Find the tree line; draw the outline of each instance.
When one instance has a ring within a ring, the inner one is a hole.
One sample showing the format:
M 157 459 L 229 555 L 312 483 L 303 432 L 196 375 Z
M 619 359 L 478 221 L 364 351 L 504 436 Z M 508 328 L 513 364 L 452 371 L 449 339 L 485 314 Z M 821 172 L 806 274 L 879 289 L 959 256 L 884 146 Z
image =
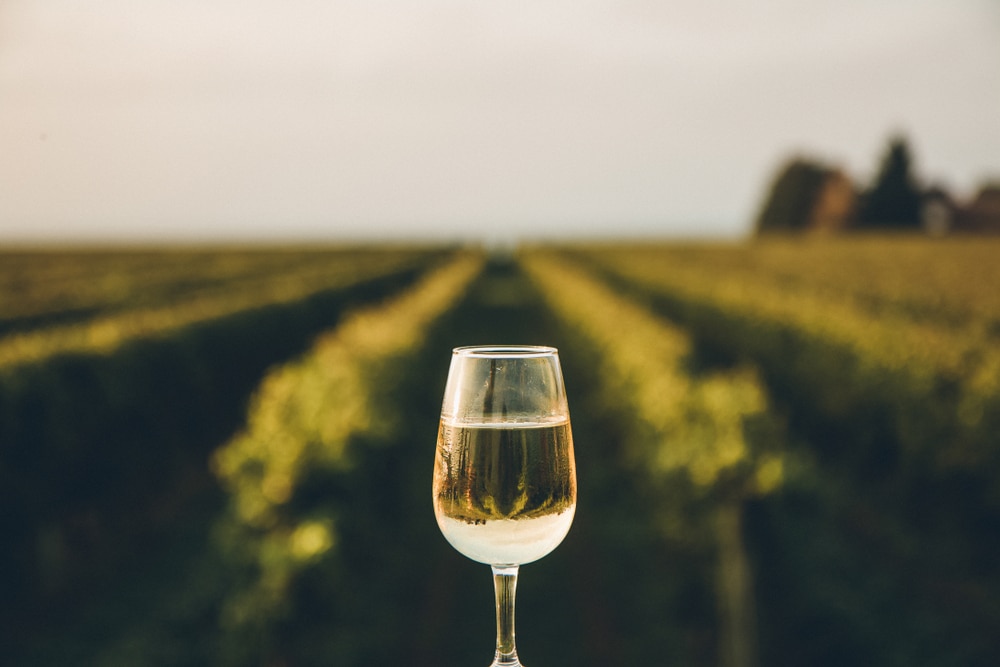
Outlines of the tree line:
M 862 230 L 922 231 L 934 234 L 957 232 L 1000 232 L 1000 183 L 984 183 L 974 197 L 966 202 L 961 201 L 940 184 L 925 185 L 916 173 L 912 151 L 905 135 L 893 135 L 889 140 L 876 174 L 869 184 L 857 184 L 840 167 L 797 154 L 780 166 L 772 180 L 754 223 L 755 233 L 814 231 L 836 232 Z

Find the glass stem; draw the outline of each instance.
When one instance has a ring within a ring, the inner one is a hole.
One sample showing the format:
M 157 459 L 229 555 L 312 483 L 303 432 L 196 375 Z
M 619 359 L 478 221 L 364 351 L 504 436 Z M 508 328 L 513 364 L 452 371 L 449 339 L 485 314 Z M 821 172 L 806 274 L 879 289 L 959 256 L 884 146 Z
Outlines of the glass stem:
M 496 651 L 493 666 L 519 667 L 521 663 L 518 658 L 515 643 L 515 626 L 514 622 L 515 596 L 518 570 L 516 566 L 492 566 L 496 599 L 497 641 Z

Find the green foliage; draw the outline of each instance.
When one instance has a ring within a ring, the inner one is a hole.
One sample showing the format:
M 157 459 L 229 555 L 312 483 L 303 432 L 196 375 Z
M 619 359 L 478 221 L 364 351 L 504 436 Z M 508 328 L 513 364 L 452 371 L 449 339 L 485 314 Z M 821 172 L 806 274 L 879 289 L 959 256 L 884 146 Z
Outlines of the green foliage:
M 829 173 L 829 168 L 804 158 L 794 158 L 779 171 L 770 188 L 754 226 L 757 232 L 800 231 L 806 228 L 810 222 L 821 189 Z
M 995 434 L 1000 428 L 997 271 L 995 243 L 894 237 L 805 243 L 775 236 L 744 245 L 585 246 L 532 252 L 492 263 L 477 279 L 478 257 L 384 274 L 379 278 L 130 338 L 106 348 L 47 355 L 0 370 L 0 485 L 6 507 L 3 595 L 5 657 L 15 664 L 294 665 L 470 662 L 489 650 L 492 612 L 487 571 L 451 550 L 435 529 L 429 496 L 433 435 L 450 346 L 475 342 L 549 342 L 562 350 L 581 482 L 576 525 L 558 552 L 525 570 L 518 606 L 526 660 L 580 664 L 753 664 L 786 664 L 991 665 L 998 653 L 1000 502 Z
M 266 367 L 301 350 L 318 331 L 335 323 L 348 304 L 374 299 L 406 284 L 435 254 L 417 251 L 408 253 L 336 255 L 290 267 L 288 276 L 276 273 L 180 301 L 151 309 L 139 306 L 82 322 L 10 335 L 0 341 L 0 502 L 17 510 L 0 516 L 6 547 L 0 555 L 0 618 L 9 626 L 31 619 L 20 611 L 29 603 L 44 609 L 75 593 L 84 579 L 110 577 L 117 566 L 162 527 L 147 515 L 163 505 L 182 504 L 191 492 L 180 489 L 202 465 L 209 450 L 238 426 L 247 396 Z
M 991 443 L 993 406 L 1000 399 L 996 371 L 1000 363 L 991 332 L 995 315 L 987 312 L 943 319 L 921 315 L 919 309 L 870 308 L 853 293 L 836 295 L 827 284 L 810 284 L 809 274 L 823 271 L 825 245 L 799 244 L 798 275 L 788 265 L 780 276 L 758 263 L 752 271 L 719 270 L 710 253 L 702 254 L 698 262 L 668 259 L 654 248 L 593 252 L 590 257 L 618 275 L 655 293 L 661 304 L 695 330 L 704 340 L 738 358 L 753 357 L 775 382 L 794 387 L 795 397 L 811 411 L 837 423 L 857 425 L 859 433 L 869 432 L 852 450 L 862 456 L 897 445 L 909 465 L 977 470 L 998 455 Z M 937 274 L 962 283 L 964 275 L 981 269 L 968 263 L 967 245 L 940 246 L 937 262 L 953 269 Z M 715 257 L 728 263 L 730 254 L 723 250 Z M 872 263 L 884 261 L 874 253 L 866 255 Z M 859 250 L 867 243 L 885 243 L 869 240 L 856 243 Z M 911 270 L 929 274 L 916 262 Z M 889 428 L 890 440 L 879 437 Z
M 172 253 L 146 258 L 158 271 L 146 270 L 147 264 L 139 264 L 123 274 L 110 273 L 110 280 L 97 259 L 84 261 L 72 254 L 69 258 L 78 260 L 91 275 L 70 272 L 69 279 L 54 280 L 43 275 L 32 281 L 14 272 L 23 287 L 6 300 L 14 315 L 6 323 L 15 331 L 0 339 L 0 369 L 41 362 L 50 356 L 73 354 L 106 354 L 131 341 L 169 335 L 179 329 L 270 306 L 295 303 L 330 290 L 344 288 L 372 278 L 417 267 L 434 255 L 428 252 L 400 251 L 379 253 L 323 252 L 302 251 L 287 257 L 279 253 L 280 263 L 268 254 L 255 255 L 241 271 L 218 274 L 199 265 L 200 270 L 192 274 L 187 262 L 180 262 Z M 75 305 L 68 311 L 60 310 L 64 317 L 23 314 L 40 308 L 42 313 L 67 301 Z M 30 272 L 32 258 L 44 269 L 61 260 L 46 255 L 36 258 L 18 257 Z M 201 258 L 209 266 L 228 264 L 225 252 Z M 57 320 L 53 326 L 37 326 L 49 319 Z M 156 267 L 158 258 L 166 267 Z
M 863 196 L 860 217 L 861 224 L 868 227 L 879 227 L 909 229 L 917 229 L 920 225 L 921 190 L 916 181 L 913 172 L 911 152 L 906 139 L 901 136 L 891 138 L 873 183 Z
M 941 311 L 870 309 L 864 300 L 837 295 L 838 284 L 813 285 L 810 274 L 824 269 L 825 244 L 798 244 L 800 274 L 777 276 L 758 262 L 752 272 L 730 271 L 731 251 L 703 248 L 696 261 L 683 261 L 677 248 L 592 249 L 586 256 L 617 277 L 619 288 L 637 291 L 656 309 L 680 321 L 719 357 L 752 360 L 759 365 L 777 402 L 788 411 L 791 428 L 803 442 L 804 461 L 815 461 L 789 473 L 791 499 L 783 494 L 762 501 L 756 539 L 806 543 L 795 532 L 811 522 L 818 527 L 805 536 L 813 542 L 765 581 L 772 587 L 795 585 L 782 579 L 801 566 L 802 593 L 819 595 L 808 601 L 793 594 L 763 600 L 776 624 L 765 629 L 772 654 L 786 655 L 791 637 L 780 630 L 795 616 L 783 615 L 795 604 L 839 625 L 835 636 L 847 634 L 857 644 L 831 639 L 843 651 L 833 665 L 852 655 L 880 656 L 874 663 L 899 650 L 913 660 L 936 656 L 929 664 L 957 661 L 966 649 L 981 657 L 996 649 L 979 629 L 962 630 L 962 642 L 944 639 L 963 623 L 941 611 L 940 594 L 946 589 L 971 610 L 967 621 L 981 617 L 996 620 L 999 612 L 972 590 L 1000 591 L 1000 575 L 987 563 L 1000 542 L 1000 480 L 995 473 L 1000 453 L 995 445 L 1000 388 L 997 381 L 999 364 L 992 327 L 970 311 L 958 319 L 938 314 L 955 311 L 955 304 Z M 905 636 L 921 635 L 927 643 L 917 651 L 894 646 L 885 635 L 862 636 L 888 624 L 867 616 L 876 600 Z M 956 282 L 981 268 L 969 262 L 964 246 L 937 247 L 936 260 Z M 837 573 L 821 574 L 810 563 L 824 558 L 832 543 L 848 554 L 853 569 L 870 577 L 862 582 Z M 816 663 L 819 654 L 800 646 L 804 653 L 792 661 Z M 904 591 L 911 598 L 905 610 L 898 609 L 898 595 Z M 851 599 L 849 605 L 829 591 L 839 588 Z M 867 289 L 878 301 L 879 282 L 872 282 Z M 935 313 L 922 321 L 919 312 Z M 859 250 L 871 240 L 856 241 Z M 830 495 L 816 497 L 831 485 Z
M 468 254 L 426 276 L 419 284 L 391 301 L 354 312 L 335 329 L 324 335 L 304 357 L 271 371 L 254 396 L 245 429 L 213 455 L 213 469 L 231 498 L 229 512 L 219 529 L 223 547 L 246 578 L 225 596 L 221 619 L 231 641 L 225 651 L 238 656 L 246 649 L 245 639 L 255 637 L 255 650 L 295 604 L 297 584 L 315 567 L 335 582 L 339 577 L 336 555 L 339 542 L 338 525 L 349 508 L 339 505 L 334 494 L 315 495 L 318 488 L 332 489 L 345 483 L 339 479 L 354 468 L 352 443 L 389 441 L 404 425 L 397 422 L 398 410 L 388 400 L 403 377 L 402 371 L 422 344 L 433 322 L 451 308 L 481 265 L 481 259 Z
M 626 400 L 634 430 L 633 451 L 637 463 L 659 474 L 681 474 L 695 492 L 740 498 L 773 491 L 780 484 L 782 464 L 778 444 L 749 440 L 749 423 L 767 415 L 766 396 L 750 367 L 696 375 L 690 368 L 693 343 L 683 331 L 651 315 L 643 306 L 629 302 L 573 265 L 552 255 L 528 255 L 523 262 L 546 296 L 550 307 L 590 341 L 603 368 L 608 400 Z
M 276 283 L 288 285 L 308 280 L 345 278 L 356 270 L 366 271 L 386 262 L 407 262 L 433 252 L 433 248 L 426 249 L 331 245 L 314 247 L 241 248 L 224 246 L 199 248 L 182 246 L 162 248 L 52 249 L 0 250 L 0 334 L 33 330 L 83 321 L 99 315 L 174 305 L 196 299 L 257 290 L 272 291 Z
M 656 515 L 660 530 L 674 543 L 718 561 L 714 571 L 705 572 L 699 582 L 707 598 L 716 592 L 718 640 L 727 665 L 752 664 L 755 650 L 751 577 L 741 527 L 744 501 L 774 493 L 783 485 L 785 460 L 779 426 L 769 414 L 766 393 L 751 366 L 696 372 L 693 342 L 685 332 L 649 312 L 647 308 L 620 295 L 572 263 L 551 254 L 536 253 L 525 256 L 523 263 L 545 296 L 551 309 L 584 341 L 601 372 L 600 393 L 607 405 L 617 407 L 636 479 L 649 485 L 659 503 L 647 509 Z

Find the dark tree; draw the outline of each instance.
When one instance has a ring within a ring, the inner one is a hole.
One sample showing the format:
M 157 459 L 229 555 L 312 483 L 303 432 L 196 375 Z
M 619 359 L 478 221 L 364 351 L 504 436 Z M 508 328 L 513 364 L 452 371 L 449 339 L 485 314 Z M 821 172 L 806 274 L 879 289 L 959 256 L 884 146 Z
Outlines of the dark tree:
M 891 139 L 887 150 L 883 158 L 879 173 L 871 187 L 864 194 L 859 218 L 862 225 L 869 227 L 882 227 L 906 229 L 920 227 L 920 215 L 921 192 L 913 176 L 911 152 L 905 139 L 901 135 Z
M 773 182 L 755 224 L 757 232 L 788 231 L 802 230 L 808 226 L 820 190 L 829 171 L 823 166 L 801 158 L 794 158 L 782 168 Z

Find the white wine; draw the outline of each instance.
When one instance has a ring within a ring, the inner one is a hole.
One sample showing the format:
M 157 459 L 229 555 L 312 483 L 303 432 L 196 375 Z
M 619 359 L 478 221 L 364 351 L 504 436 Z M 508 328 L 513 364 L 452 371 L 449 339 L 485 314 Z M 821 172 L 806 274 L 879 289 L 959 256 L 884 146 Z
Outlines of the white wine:
M 548 554 L 561 542 L 568 532 L 574 516 L 576 500 L 576 480 L 572 438 L 569 420 L 550 422 L 471 424 L 457 424 L 442 420 L 438 436 L 433 489 L 434 507 L 440 529 L 452 546 L 470 559 L 493 565 L 518 565 L 534 561 Z
M 492 565 L 520 565 L 540 559 L 557 547 L 568 533 L 574 517 L 573 507 L 563 512 L 518 520 L 503 519 L 474 523 L 438 516 L 438 524 L 443 535 L 456 550 L 472 560 Z

